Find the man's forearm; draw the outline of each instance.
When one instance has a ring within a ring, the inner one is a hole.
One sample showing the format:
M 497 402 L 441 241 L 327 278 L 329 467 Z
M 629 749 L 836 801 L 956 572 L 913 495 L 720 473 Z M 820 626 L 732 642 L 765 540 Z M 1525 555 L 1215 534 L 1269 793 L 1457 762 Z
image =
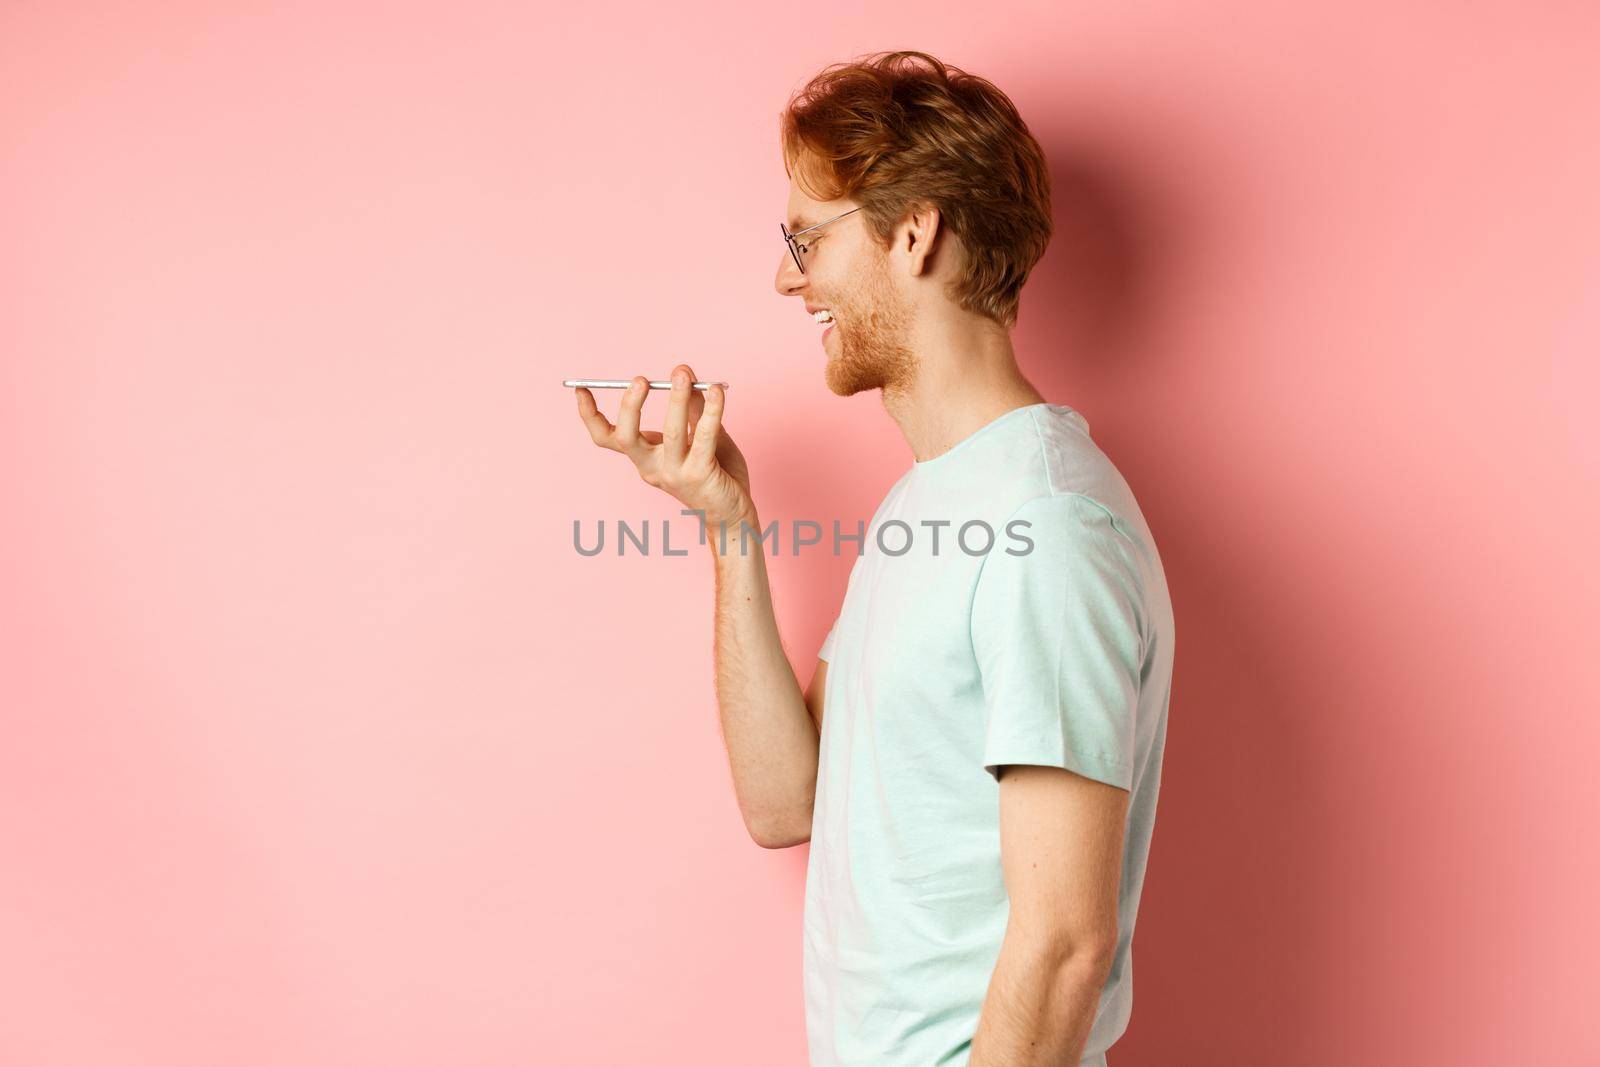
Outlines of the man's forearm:
M 1080 1061 L 1097 1011 L 1099 997 L 1109 971 L 1112 956 L 1107 952 L 1063 952 L 1007 932 L 993 972 L 969 1059 L 969 1067 L 1071 1067 Z
M 715 562 L 716 606 L 714 657 L 720 718 L 738 802 L 750 835 L 765 847 L 780 847 L 806 839 L 814 800 L 818 761 L 819 735 L 798 680 L 782 646 L 771 598 L 758 517 L 750 512 L 742 521 L 728 521 L 725 542 L 716 522 L 707 523 L 706 538 Z

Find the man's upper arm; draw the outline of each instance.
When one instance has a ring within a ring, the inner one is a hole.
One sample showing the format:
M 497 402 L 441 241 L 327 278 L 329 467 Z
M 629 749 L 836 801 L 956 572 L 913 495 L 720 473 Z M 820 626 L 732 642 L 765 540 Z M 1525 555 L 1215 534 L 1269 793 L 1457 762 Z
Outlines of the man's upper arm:
M 828 662 L 820 657 L 810 683 L 805 693 L 805 703 L 817 727 L 820 737 L 824 711 Z
M 1063 955 L 1080 952 L 1101 955 L 1113 952 L 1118 938 L 1118 904 L 1129 791 L 1058 767 L 1011 764 L 999 768 L 1000 837 L 1002 869 L 1010 904 L 1008 935 L 1026 938 Z

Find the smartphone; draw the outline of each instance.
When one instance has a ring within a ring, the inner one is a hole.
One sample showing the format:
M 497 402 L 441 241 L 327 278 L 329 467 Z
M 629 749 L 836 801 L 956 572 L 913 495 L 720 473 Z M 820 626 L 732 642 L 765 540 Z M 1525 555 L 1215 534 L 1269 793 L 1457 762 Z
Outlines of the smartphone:
M 564 387 L 607 388 L 626 389 L 632 384 L 631 380 L 577 379 L 567 379 L 563 381 Z M 706 390 L 712 385 L 719 385 L 725 389 L 730 387 L 727 382 L 696 381 L 690 384 L 692 389 Z M 650 381 L 647 386 L 651 389 L 670 389 L 672 385 L 671 381 Z

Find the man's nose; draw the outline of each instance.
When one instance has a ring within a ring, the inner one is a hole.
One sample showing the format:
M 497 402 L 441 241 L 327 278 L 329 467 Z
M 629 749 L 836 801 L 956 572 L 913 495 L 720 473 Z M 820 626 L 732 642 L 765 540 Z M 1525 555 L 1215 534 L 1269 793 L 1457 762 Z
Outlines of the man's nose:
M 779 263 L 775 279 L 775 288 L 780 295 L 787 296 L 795 295 L 799 288 L 805 284 L 805 276 L 797 267 L 792 256 L 785 250 Z

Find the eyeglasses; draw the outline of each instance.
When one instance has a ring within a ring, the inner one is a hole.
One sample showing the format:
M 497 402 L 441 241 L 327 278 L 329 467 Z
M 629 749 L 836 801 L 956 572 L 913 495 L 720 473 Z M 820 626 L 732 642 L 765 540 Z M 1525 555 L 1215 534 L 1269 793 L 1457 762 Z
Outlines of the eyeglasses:
M 805 273 L 802 255 L 808 252 L 809 248 L 806 242 L 795 240 L 801 235 L 820 228 L 855 211 L 862 210 L 859 206 L 799 231 L 791 233 L 784 222 L 780 222 L 780 228 L 795 262 L 801 273 Z

